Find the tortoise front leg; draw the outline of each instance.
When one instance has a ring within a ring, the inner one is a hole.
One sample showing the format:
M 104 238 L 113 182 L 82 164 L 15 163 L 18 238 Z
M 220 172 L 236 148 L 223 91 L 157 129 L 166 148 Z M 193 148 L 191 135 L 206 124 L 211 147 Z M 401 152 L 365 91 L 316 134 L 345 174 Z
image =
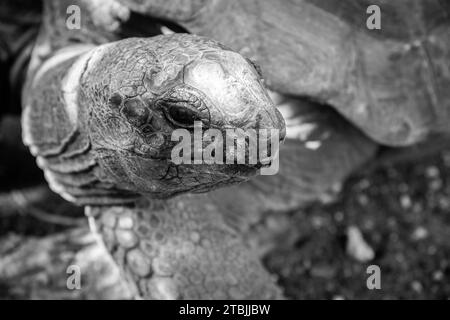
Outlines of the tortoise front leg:
M 205 195 L 189 195 L 167 200 L 140 201 L 133 207 L 118 206 L 106 207 L 88 207 L 87 214 L 94 223 L 106 246 L 128 279 L 134 286 L 138 296 L 147 299 L 264 299 L 281 298 L 282 295 L 273 278 L 263 267 L 256 255 L 243 245 L 240 237 L 233 229 L 226 225 L 218 211 Z

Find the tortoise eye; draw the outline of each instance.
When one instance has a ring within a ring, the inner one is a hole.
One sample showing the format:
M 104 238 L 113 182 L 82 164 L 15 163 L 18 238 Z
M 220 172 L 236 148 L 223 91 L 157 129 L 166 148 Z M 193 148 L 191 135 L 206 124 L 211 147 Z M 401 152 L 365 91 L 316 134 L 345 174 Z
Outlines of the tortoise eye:
M 166 107 L 167 112 L 166 113 L 167 117 L 174 125 L 187 128 L 194 128 L 194 121 L 202 121 L 202 113 L 198 110 L 187 105 L 183 105 L 171 104 Z
M 166 118 L 170 123 L 176 127 L 189 128 L 194 128 L 194 122 L 201 121 L 204 125 L 209 126 L 210 124 L 210 112 L 208 107 L 205 103 L 201 93 L 195 89 L 188 86 L 180 86 L 169 91 L 159 100 L 155 104 L 163 111 Z

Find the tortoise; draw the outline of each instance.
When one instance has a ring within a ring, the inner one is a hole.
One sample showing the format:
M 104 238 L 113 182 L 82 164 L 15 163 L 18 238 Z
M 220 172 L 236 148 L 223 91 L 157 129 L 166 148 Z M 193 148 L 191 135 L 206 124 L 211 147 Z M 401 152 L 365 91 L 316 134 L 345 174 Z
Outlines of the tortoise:
M 361 1 L 295 0 L 288 2 L 258 1 L 114 1 L 67 1 L 45 0 L 42 25 L 33 50 L 22 92 L 22 121 L 24 141 L 36 157 L 52 189 L 68 200 L 85 207 L 93 229 L 99 234 L 138 297 L 158 299 L 201 298 L 283 298 L 274 278 L 262 266 L 255 251 L 243 239 L 250 226 L 260 219 L 263 212 L 288 210 L 317 199 L 328 201 L 346 177 L 367 162 L 376 159 L 383 145 L 396 147 L 414 145 L 436 135 L 446 136 L 448 95 L 443 89 L 449 82 L 448 5 L 433 1 L 424 8 L 422 0 L 391 4 L 386 1 L 374 1 L 383 9 L 383 30 L 370 34 L 362 20 L 368 3 Z M 262 164 L 251 166 L 172 165 L 169 157 L 172 146 L 166 137 L 176 128 L 191 128 L 194 117 L 222 129 L 226 126 L 279 129 L 286 138 L 280 150 L 280 174 L 253 178 Z M 83 21 L 81 30 L 66 29 L 66 8 L 74 3 L 82 9 Z M 214 89 L 210 79 L 230 72 L 239 84 L 226 92 Z M 406 12 L 407 4 L 413 3 L 421 14 L 414 18 L 414 28 L 400 15 Z M 154 25 L 165 25 L 191 34 L 155 35 Z M 265 86 L 271 89 L 278 111 L 267 94 Z M 145 27 L 136 28 L 136 21 L 145 21 Z

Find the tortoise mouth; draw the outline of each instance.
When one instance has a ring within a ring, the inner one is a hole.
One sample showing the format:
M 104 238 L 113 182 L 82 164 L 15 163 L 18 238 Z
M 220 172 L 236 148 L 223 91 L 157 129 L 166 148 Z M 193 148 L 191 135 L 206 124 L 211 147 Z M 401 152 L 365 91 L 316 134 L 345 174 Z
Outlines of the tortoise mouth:
M 163 191 L 149 191 L 142 193 L 152 197 L 160 199 L 164 199 L 183 194 L 188 193 L 204 193 L 221 188 L 245 182 L 249 180 L 256 174 L 257 170 L 246 171 L 245 169 L 241 171 L 240 170 L 240 174 L 228 175 L 223 175 L 220 177 L 216 177 L 216 179 L 210 179 L 204 182 L 201 181 L 201 179 L 194 184 L 190 185 L 184 185 L 183 180 L 171 181 L 173 182 L 165 181 L 168 183 Z

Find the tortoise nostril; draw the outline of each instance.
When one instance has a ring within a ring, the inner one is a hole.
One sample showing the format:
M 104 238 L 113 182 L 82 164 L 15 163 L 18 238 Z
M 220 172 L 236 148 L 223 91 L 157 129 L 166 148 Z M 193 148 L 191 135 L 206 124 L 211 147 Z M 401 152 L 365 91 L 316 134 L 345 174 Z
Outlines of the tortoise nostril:
M 281 113 L 278 109 L 275 109 L 276 121 L 275 119 L 276 123 L 274 124 L 274 128 L 279 130 L 279 140 L 283 142 L 286 136 L 286 127 L 284 119 Z
M 286 137 L 286 128 L 284 125 L 280 131 L 279 139 L 280 141 L 284 141 Z

